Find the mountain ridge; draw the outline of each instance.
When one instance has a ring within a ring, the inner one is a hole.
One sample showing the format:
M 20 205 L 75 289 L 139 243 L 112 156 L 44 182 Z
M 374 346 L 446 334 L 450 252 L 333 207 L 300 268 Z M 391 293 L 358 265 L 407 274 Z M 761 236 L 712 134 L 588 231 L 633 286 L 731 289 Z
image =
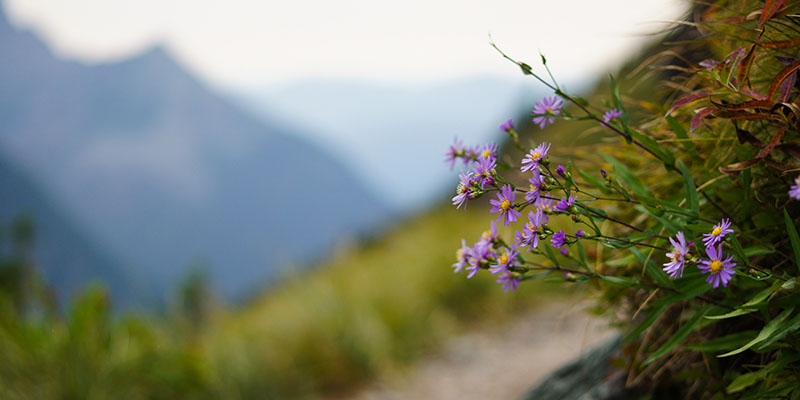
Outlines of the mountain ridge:
M 29 175 L 43 191 L 87 229 L 90 237 L 138 272 L 163 297 L 186 273 L 186 265 L 201 260 L 209 265 L 210 276 L 227 298 L 237 298 L 276 277 L 273 269 L 280 264 L 297 264 L 321 255 L 343 238 L 373 228 L 390 217 L 387 208 L 370 190 L 360 185 L 344 165 L 283 126 L 257 120 L 208 88 L 179 65 L 163 47 L 156 46 L 132 58 L 107 64 L 87 65 L 56 59 L 42 42 L 29 33 L 0 29 L 0 53 L 7 62 L 0 61 L 0 84 L 19 82 L 0 96 L 0 155 Z

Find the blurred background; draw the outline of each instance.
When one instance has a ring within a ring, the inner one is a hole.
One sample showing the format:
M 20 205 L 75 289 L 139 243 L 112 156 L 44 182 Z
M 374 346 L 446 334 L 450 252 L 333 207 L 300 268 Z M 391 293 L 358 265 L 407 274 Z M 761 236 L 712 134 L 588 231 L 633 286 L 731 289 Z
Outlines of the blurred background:
M 466 281 L 449 270 L 462 237 L 473 241 L 493 219 L 481 205 L 456 213 L 449 204 L 458 174 L 441 161 L 448 145 L 457 137 L 472 145 L 503 141 L 498 125 L 513 117 L 525 131 L 532 103 L 549 93 L 489 46 L 490 36 L 507 53 L 538 68 L 541 53 L 561 84 L 574 93 L 586 92 L 633 57 L 661 31 L 685 12 L 687 5 L 679 0 L 579 2 L 369 1 L 212 1 L 4 0 L 0 4 L 0 239 L 5 261 L 0 269 L 6 313 L 0 342 L 3 398 L 102 398 L 115 389 L 149 398 L 199 397 L 234 398 L 350 396 L 372 380 L 409 374 L 398 372 L 448 343 L 449 338 L 487 322 L 516 316 L 542 301 L 542 290 L 523 285 L 519 294 L 505 294 L 489 278 Z M 80 376 L 62 370 L 78 360 L 87 362 Z

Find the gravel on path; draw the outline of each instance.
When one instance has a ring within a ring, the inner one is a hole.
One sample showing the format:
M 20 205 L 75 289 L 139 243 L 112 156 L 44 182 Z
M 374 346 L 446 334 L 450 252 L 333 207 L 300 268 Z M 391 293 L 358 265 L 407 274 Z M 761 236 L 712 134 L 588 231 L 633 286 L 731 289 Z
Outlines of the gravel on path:
M 547 374 L 613 336 L 613 331 L 605 327 L 604 320 L 588 315 L 584 310 L 586 304 L 577 304 L 573 301 L 540 306 L 507 324 L 461 335 L 451 340 L 439 354 L 420 361 L 409 374 L 390 382 L 382 381 L 374 382 L 352 398 L 362 400 L 451 399 L 467 400 L 476 399 L 517 399 Z

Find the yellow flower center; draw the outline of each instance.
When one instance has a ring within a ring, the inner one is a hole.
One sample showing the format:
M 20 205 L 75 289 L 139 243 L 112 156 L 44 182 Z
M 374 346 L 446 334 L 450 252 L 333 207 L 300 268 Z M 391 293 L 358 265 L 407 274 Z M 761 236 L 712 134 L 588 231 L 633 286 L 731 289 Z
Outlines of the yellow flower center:
M 674 262 L 678 262 L 679 258 L 679 254 L 677 250 L 678 249 L 673 248 L 673 252 L 671 258 L 672 261 Z
M 526 225 L 526 227 L 530 230 L 535 230 L 535 227 L 533 223 L 529 222 Z
M 533 153 L 532 157 L 533 159 L 537 159 L 541 157 L 541 155 L 538 151 L 534 153 Z
M 482 239 L 487 240 L 490 238 L 491 238 L 492 234 L 490 230 L 489 232 L 488 230 L 482 233 Z
M 465 251 L 462 249 L 458 249 L 456 252 L 456 259 L 458 260 L 462 260 L 464 257 Z
M 715 274 L 720 272 L 721 271 L 723 266 L 722 262 L 718 260 L 714 260 L 710 265 L 710 271 Z
M 722 231 L 721 227 L 716 227 L 712 230 L 711 234 L 714 236 L 718 236 L 720 235 Z
M 508 211 L 511 207 L 511 203 L 507 200 L 503 200 L 500 206 L 503 211 Z
M 483 158 L 484 158 L 488 159 L 491 155 L 493 153 L 489 150 L 485 150 L 482 154 Z
M 466 186 L 460 183 L 457 188 L 457 192 L 458 194 L 462 194 L 467 192 L 469 188 Z
M 500 264 L 507 264 L 508 262 L 508 256 L 507 254 L 503 254 L 498 260 Z

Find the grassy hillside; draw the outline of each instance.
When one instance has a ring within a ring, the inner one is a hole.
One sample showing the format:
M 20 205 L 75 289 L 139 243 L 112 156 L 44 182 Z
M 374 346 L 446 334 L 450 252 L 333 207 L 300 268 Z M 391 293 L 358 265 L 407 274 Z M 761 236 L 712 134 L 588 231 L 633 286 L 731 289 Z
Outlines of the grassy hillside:
M 0 349 L 0 391 L 1 398 L 104 398 L 122 390 L 134 398 L 281 398 L 314 397 L 321 394 L 345 394 L 374 375 L 397 372 L 426 352 L 432 351 L 448 336 L 477 324 L 502 321 L 519 309 L 555 299 L 546 282 L 518 293 L 504 293 L 490 274 L 481 274 L 470 280 L 454 275 L 450 267 L 462 237 L 474 242 L 492 221 L 487 210 L 475 203 L 467 212 L 444 207 L 402 224 L 369 244 L 343 249 L 312 272 L 295 275 L 240 310 L 228 310 L 201 297 L 176 305 L 169 317 L 112 317 L 109 299 L 100 289 L 90 290 L 75 302 L 68 316 L 37 321 L 22 320 L 15 314 L 11 297 L 0 297 Z
M 465 213 L 448 208 L 439 209 L 404 224 L 368 246 L 341 251 L 316 272 L 293 277 L 288 283 L 262 297 L 252 305 L 225 318 L 218 329 L 206 337 L 213 360 L 221 366 L 236 359 L 262 375 L 256 380 L 221 367 L 219 377 L 226 386 L 248 397 L 260 393 L 301 395 L 320 391 L 332 393 L 345 391 L 372 375 L 397 369 L 433 349 L 450 335 L 475 323 L 503 320 L 522 307 L 529 307 L 554 295 L 544 283 L 536 290 L 506 294 L 489 274 L 480 274 L 470 280 L 454 275 L 449 266 L 454 260 L 453 249 L 458 248 L 462 235 L 473 241 L 489 226 L 490 217 L 485 209 L 474 207 Z

